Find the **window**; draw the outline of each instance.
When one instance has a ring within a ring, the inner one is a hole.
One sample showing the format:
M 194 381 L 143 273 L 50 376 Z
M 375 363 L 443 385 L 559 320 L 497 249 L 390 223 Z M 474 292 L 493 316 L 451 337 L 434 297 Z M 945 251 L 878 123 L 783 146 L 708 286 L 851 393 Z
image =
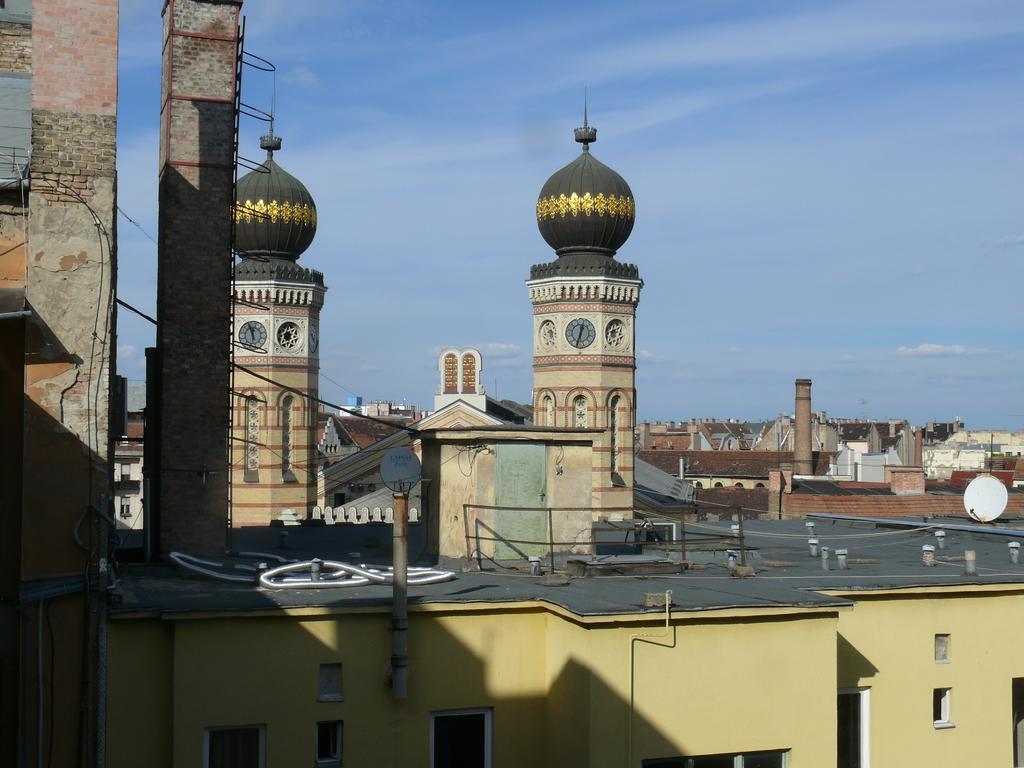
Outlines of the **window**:
M 580 395 L 575 398 L 573 402 L 574 425 L 579 428 L 587 428 L 588 415 L 587 400 L 585 396 Z
M 0 147 L 4 147 L 0 155 L 0 180 L 19 179 L 26 176 L 31 145 L 31 76 L 26 74 L 4 73 L 0 75 Z M 0 19 L 5 21 L 18 19 L 4 17 L 4 6 L 0 5 Z M 28 21 L 27 16 L 20 21 Z
M 130 503 L 129 499 L 125 498 L 120 498 L 120 510 L 119 514 L 122 519 L 126 519 L 131 517 L 131 512 Z
M 554 401 L 551 395 L 545 395 L 541 400 L 538 416 L 538 423 L 543 426 L 555 426 L 555 416 Z
M 1015 768 L 1024 768 L 1024 678 L 1017 678 L 1012 680 L 1012 707 L 1013 729 L 1013 748 L 1014 760 L 1013 764 Z
M 430 736 L 431 768 L 491 768 L 491 709 L 476 709 L 474 710 L 454 710 L 431 713 L 431 732 Z
M 265 768 L 265 725 L 239 727 L 209 728 L 204 732 L 204 768 Z
M 343 492 L 335 492 L 333 495 L 333 507 L 336 509 L 344 505 L 346 500 L 346 494 Z
M 121 463 L 119 466 L 119 479 L 122 481 L 131 481 L 131 464 L 127 463 Z
M 770 752 L 753 752 L 738 754 L 727 754 L 704 756 L 662 758 L 655 759 L 647 759 L 642 761 L 643 768 L 786 768 L 786 751 L 772 751 Z
M 949 728 L 954 726 L 950 719 L 951 697 L 951 688 L 937 688 L 933 690 L 933 725 L 937 728 Z
M 343 725 L 342 721 L 317 722 L 316 731 L 316 765 L 340 766 L 342 763 Z
M 620 398 L 616 397 L 611 401 L 609 408 L 609 413 L 610 421 L 609 426 L 611 434 L 611 469 L 614 473 L 618 471 L 618 456 L 619 448 L 618 425 L 618 411 Z
M 701 481 L 696 481 L 694 484 L 695 488 L 699 489 L 703 489 L 703 485 Z
M 949 650 L 950 634 L 936 634 L 934 637 L 934 660 L 937 662 L 949 662 Z
M 255 396 L 246 397 L 246 439 L 245 480 L 249 482 L 257 482 L 260 459 L 259 454 L 260 420 L 259 401 Z
M 342 701 L 342 665 L 339 663 L 331 663 L 329 664 L 321 664 L 319 668 L 319 686 L 318 701 Z
M 288 473 L 291 471 L 291 462 L 293 441 L 292 438 L 292 409 L 294 398 L 290 395 L 285 397 L 282 403 L 282 418 L 281 422 L 282 426 L 282 473 Z
M 837 702 L 837 768 L 869 768 L 869 689 L 840 690 Z

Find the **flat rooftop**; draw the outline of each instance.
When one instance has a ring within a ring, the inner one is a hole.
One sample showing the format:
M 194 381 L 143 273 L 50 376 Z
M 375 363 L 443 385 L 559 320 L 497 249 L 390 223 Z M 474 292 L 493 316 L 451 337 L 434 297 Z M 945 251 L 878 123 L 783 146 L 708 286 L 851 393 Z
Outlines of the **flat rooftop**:
M 494 604 L 532 602 L 556 606 L 582 617 L 643 613 L 643 593 L 672 591 L 673 612 L 792 607 L 810 608 L 849 605 L 849 599 L 820 593 L 1005 584 L 1024 587 L 1024 564 L 1011 565 L 1007 543 L 1024 540 L 1024 530 L 990 527 L 991 532 L 945 528 L 945 549 L 936 548 L 936 565 L 929 567 L 922 565 L 922 544 L 938 544 L 934 531 L 946 525 L 964 527 L 964 519 L 879 521 L 815 519 L 815 537 L 832 551 L 829 571 L 822 570 L 820 558 L 810 557 L 805 520 L 743 522 L 748 561 L 757 575 L 744 578 L 730 576 L 725 549 L 699 551 L 698 534 L 730 535 L 730 522 L 687 523 L 686 530 L 693 546 L 686 553 L 692 568 L 679 574 L 639 576 L 622 575 L 573 578 L 564 586 L 545 586 L 540 577 L 530 576 L 525 563 L 483 561 L 484 571 L 470 570 L 464 560 L 449 564 L 457 578 L 440 584 L 409 587 L 409 604 Z M 121 565 L 121 578 L 111 613 L 115 617 L 157 615 L 172 618 L 176 615 L 233 612 L 272 612 L 300 608 L 324 608 L 336 611 L 390 605 L 390 585 L 274 590 L 198 576 L 169 565 Z M 381 565 L 389 562 L 391 529 L 389 525 L 340 526 L 236 529 L 234 545 L 238 551 L 259 551 L 296 559 L 324 559 Z M 969 549 L 976 552 L 978 576 L 964 576 L 963 553 Z M 421 551 L 419 525 L 410 528 L 410 555 Z M 838 547 L 848 550 L 848 568 L 840 571 L 833 553 Z M 288 533 L 286 548 L 278 548 L 282 529 Z M 675 560 L 679 560 L 678 545 L 668 545 Z M 652 546 L 647 555 L 660 553 Z M 564 566 L 564 555 L 555 562 Z

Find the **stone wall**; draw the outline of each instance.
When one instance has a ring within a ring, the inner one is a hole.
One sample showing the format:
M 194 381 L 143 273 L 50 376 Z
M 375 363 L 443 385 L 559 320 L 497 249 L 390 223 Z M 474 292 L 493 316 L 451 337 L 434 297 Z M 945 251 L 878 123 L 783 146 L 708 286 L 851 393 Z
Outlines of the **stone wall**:
M 23 74 L 30 74 L 32 65 L 31 28 L 28 24 L 0 21 L 0 72 Z

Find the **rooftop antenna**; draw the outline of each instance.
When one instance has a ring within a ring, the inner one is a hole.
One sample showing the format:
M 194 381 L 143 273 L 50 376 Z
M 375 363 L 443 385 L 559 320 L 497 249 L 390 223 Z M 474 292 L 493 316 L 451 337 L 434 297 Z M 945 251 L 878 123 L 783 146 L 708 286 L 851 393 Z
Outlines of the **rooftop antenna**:
M 575 141 L 583 145 L 583 152 L 589 152 L 589 144 L 595 142 L 597 138 L 597 133 L 596 128 L 589 126 L 588 117 L 588 93 L 585 87 L 584 114 L 583 126 L 575 129 L 574 132 Z

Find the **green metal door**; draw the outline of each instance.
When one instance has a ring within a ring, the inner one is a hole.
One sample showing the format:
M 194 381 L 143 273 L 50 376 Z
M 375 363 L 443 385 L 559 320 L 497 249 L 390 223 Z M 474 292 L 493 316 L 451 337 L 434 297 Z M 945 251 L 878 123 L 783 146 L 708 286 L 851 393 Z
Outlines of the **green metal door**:
M 496 544 L 496 558 L 523 558 L 530 555 L 545 555 L 549 549 L 545 543 L 535 544 L 518 543 L 518 541 L 546 542 L 548 538 L 548 519 L 546 509 L 546 447 L 542 444 L 520 443 L 499 443 L 496 447 L 496 505 L 500 507 L 515 507 L 528 509 L 498 509 L 495 514 L 496 537 L 500 539 Z

